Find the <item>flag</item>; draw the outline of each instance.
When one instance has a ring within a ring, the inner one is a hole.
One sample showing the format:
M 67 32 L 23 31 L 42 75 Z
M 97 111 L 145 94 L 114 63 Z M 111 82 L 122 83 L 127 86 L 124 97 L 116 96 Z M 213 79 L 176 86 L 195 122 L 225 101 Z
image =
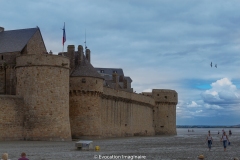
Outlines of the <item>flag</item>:
M 62 42 L 63 46 L 66 41 L 66 37 L 65 28 L 65 23 L 64 21 L 64 26 L 62 30 L 63 30 L 63 35 Z

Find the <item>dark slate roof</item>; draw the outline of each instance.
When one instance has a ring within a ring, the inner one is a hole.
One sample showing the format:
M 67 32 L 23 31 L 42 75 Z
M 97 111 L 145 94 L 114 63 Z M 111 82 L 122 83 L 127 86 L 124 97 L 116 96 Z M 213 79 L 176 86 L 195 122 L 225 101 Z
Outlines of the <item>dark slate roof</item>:
M 99 71 L 97 72 L 102 73 L 101 70 L 103 70 L 103 74 L 106 74 L 111 75 L 116 71 L 118 75 L 119 76 L 123 75 L 124 76 L 123 70 L 120 68 L 96 68 L 95 66 L 96 71 Z
M 126 78 L 128 82 L 131 83 L 132 81 L 133 80 L 129 77 L 124 77 L 125 80 Z
M 71 74 L 70 76 L 73 77 L 92 77 L 104 79 L 94 68 L 91 64 L 91 62 L 90 64 L 84 55 L 83 57 L 83 62 L 76 67 L 75 68 Z M 75 56 L 77 56 L 77 52 L 75 52 Z
M 40 28 L 30 28 L 28 29 L 13 30 L 5 31 L 0 32 L 0 53 L 14 52 L 21 51 L 26 45 L 31 38 L 37 31 Z

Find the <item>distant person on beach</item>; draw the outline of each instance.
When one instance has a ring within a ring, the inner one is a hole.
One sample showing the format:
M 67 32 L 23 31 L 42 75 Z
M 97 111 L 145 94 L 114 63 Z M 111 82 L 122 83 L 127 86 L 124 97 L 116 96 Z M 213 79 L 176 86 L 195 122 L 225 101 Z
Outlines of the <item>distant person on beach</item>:
M 208 131 L 208 134 L 206 140 L 208 143 L 209 152 L 211 150 L 211 146 L 213 141 L 213 139 L 210 133 L 210 131 Z
M 222 135 L 224 135 L 224 131 L 225 132 L 223 128 L 222 133 Z
M 231 130 L 229 130 L 229 136 L 233 135 L 232 134 Z
M 222 138 L 221 139 L 222 143 L 223 141 L 224 151 L 226 151 L 227 143 L 227 141 L 230 142 L 227 135 L 226 136 L 226 132 L 224 132 Z
M 8 153 L 3 153 L 2 155 L 2 159 L 0 160 L 11 160 L 9 159 L 8 158 Z
M 17 159 L 20 160 L 28 160 L 30 159 L 26 158 L 26 153 L 24 151 L 21 155 L 21 158 Z

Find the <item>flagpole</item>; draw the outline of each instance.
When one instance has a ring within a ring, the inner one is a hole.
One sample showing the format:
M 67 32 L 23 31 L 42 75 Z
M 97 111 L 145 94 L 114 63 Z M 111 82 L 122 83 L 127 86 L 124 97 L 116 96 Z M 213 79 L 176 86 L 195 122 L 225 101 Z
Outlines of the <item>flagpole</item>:
M 64 51 L 64 45 L 63 43 L 62 55 L 63 57 Z
M 64 44 L 66 40 L 65 26 L 65 22 L 64 21 L 64 26 L 62 30 L 63 30 L 63 36 L 62 43 L 63 45 L 62 56 L 64 56 Z

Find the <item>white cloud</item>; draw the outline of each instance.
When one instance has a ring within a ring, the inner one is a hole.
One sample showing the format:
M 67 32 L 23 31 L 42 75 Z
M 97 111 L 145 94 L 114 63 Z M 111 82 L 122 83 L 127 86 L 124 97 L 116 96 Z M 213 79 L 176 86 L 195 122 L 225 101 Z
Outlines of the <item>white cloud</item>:
M 216 105 L 204 104 L 204 107 L 208 109 L 212 109 L 217 110 L 222 109 L 224 108 L 218 105 Z
M 239 91 L 238 91 L 236 86 L 227 78 L 223 78 L 211 84 L 211 86 L 212 88 L 202 93 L 202 97 L 205 103 L 214 105 L 235 104 L 239 104 L 240 102 Z
M 194 101 L 192 101 L 191 104 L 188 104 L 187 107 L 193 108 L 200 107 L 200 105 L 199 105 Z

